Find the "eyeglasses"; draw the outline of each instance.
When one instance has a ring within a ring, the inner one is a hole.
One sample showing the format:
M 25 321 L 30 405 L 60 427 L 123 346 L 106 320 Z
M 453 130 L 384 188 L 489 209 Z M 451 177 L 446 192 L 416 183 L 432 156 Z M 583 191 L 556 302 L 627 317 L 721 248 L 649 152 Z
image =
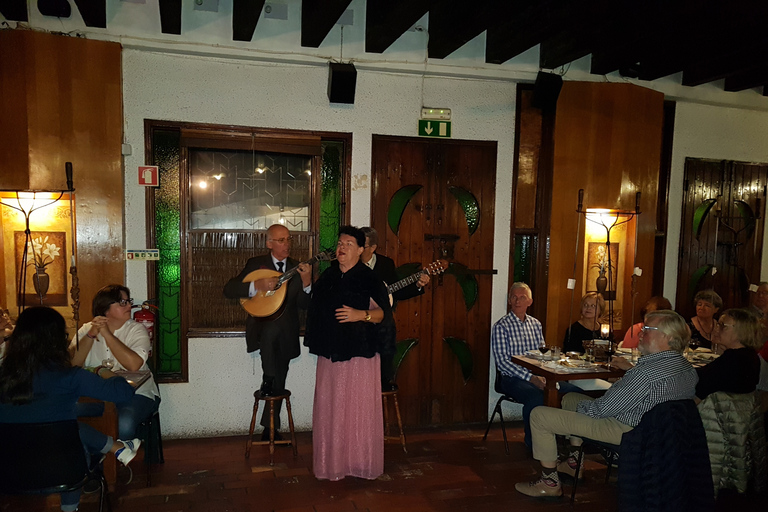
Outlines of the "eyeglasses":
M 282 244 L 288 243 L 293 241 L 293 236 L 287 236 L 289 237 L 285 237 L 277 239 L 270 239 L 270 241 L 275 242 Z
M 358 247 L 356 243 L 351 241 L 345 242 L 341 242 L 340 240 L 337 244 L 337 248 L 341 248 L 345 247 L 349 249 L 356 247 Z
M 645 326 L 641 328 L 641 332 L 645 333 L 648 331 L 654 330 L 656 331 L 660 331 L 664 332 L 658 327 L 652 326 Z
M 133 299 L 131 298 L 127 298 L 129 299 L 122 299 L 118 301 L 113 302 L 112 304 L 118 304 L 122 307 L 126 306 L 127 305 L 133 305 L 134 303 Z
M 726 324 L 722 322 L 718 322 L 717 325 L 718 325 L 720 329 L 724 329 L 727 327 L 732 327 L 736 324 Z

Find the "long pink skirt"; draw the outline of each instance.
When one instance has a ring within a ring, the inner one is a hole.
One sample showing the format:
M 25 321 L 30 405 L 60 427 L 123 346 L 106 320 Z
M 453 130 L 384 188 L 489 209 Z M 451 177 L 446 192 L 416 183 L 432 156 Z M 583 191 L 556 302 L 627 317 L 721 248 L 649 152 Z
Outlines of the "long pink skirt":
M 377 354 L 374 358 L 357 357 L 344 362 L 333 362 L 323 357 L 318 357 L 313 413 L 313 468 L 317 479 L 339 480 L 347 476 L 374 479 L 383 474 L 384 462 L 384 439 L 380 376 L 380 358 Z

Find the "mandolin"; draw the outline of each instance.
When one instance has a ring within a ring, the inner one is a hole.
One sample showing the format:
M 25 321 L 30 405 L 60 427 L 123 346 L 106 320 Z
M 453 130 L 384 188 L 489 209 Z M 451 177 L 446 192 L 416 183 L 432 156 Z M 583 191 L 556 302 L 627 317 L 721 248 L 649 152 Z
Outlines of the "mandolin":
M 287 286 L 282 286 L 286 283 L 298 273 L 298 265 L 283 273 L 269 269 L 259 269 L 247 274 L 243 280 L 244 283 L 251 282 L 267 278 L 278 277 L 278 281 L 276 286 L 273 290 L 265 291 L 259 291 L 253 296 L 249 298 L 240 298 L 241 306 L 252 316 L 257 317 L 268 317 L 277 312 L 283 304 L 286 296 Z M 327 250 L 317 254 L 316 256 L 302 263 L 312 265 L 316 262 L 321 261 L 333 261 L 336 257 L 335 250 Z

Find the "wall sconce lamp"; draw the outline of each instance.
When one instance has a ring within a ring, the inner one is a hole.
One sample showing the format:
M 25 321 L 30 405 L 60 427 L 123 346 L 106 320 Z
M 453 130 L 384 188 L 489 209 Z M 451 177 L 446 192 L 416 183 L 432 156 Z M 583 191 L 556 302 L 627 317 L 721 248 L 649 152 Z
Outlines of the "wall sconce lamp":
M 601 267 L 601 278 L 607 272 L 607 278 L 604 282 L 605 288 L 601 290 L 598 286 L 598 292 L 608 295 L 606 299 L 608 306 L 608 329 L 607 338 L 613 334 L 614 310 L 614 300 L 610 298 L 611 289 L 614 271 L 611 252 L 611 231 L 616 227 L 627 223 L 641 214 L 640 207 L 641 192 L 636 192 L 635 210 L 604 209 L 600 208 L 584 208 L 583 202 L 584 196 L 584 189 L 580 189 L 578 193 L 578 206 L 576 211 L 579 215 L 576 234 L 576 245 L 573 270 L 573 280 L 575 280 L 579 250 L 581 219 L 582 214 L 587 221 L 593 224 L 599 229 L 604 229 L 606 234 L 604 263 Z M 635 229 L 635 243 L 633 252 L 634 256 L 632 280 L 632 310 L 634 316 L 634 303 L 636 295 L 636 278 L 642 273 L 637 271 L 636 263 L 637 257 L 637 245 L 638 229 Z M 575 285 L 572 289 L 571 309 L 572 316 L 575 296 Z M 634 324 L 634 317 L 631 323 Z
M 45 267 L 58 254 L 56 246 L 42 248 L 42 244 L 33 245 L 32 234 L 30 227 L 30 217 L 34 212 L 55 204 L 67 195 L 69 200 L 70 216 L 71 244 L 72 248 L 69 272 L 72 276 L 72 286 L 70 292 L 75 330 L 79 329 L 79 279 L 77 275 L 76 258 L 76 242 L 74 200 L 74 189 L 72 177 L 72 163 L 68 161 L 65 165 L 67 181 L 67 190 L 16 190 L 0 191 L 0 205 L 16 210 L 24 216 L 25 230 L 25 239 L 21 257 L 19 281 L 16 288 L 19 313 L 26 308 L 26 293 L 27 271 L 30 247 L 32 246 L 33 256 L 33 262 L 28 264 L 35 264 L 36 273 L 32 279 L 42 306 L 48 289 L 48 276 L 44 273 Z

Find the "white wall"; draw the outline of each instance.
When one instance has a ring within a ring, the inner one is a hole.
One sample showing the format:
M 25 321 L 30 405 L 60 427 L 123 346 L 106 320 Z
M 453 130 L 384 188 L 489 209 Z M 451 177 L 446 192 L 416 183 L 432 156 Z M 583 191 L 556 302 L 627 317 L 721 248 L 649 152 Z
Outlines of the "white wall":
M 155 119 L 265 127 L 353 132 L 351 220 L 354 225 L 368 225 L 370 204 L 371 134 L 415 136 L 421 104 L 451 107 L 453 139 L 498 140 L 498 155 L 494 267 L 499 269 L 494 290 L 493 319 L 503 316 L 509 246 L 511 181 L 514 153 L 514 123 L 515 83 L 508 81 L 434 77 L 423 80 L 417 75 L 359 69 L 355 105 L 330 105 L 326 96 L 327 66 L 247 62 L 126 49 L 123 54 L 125 138 L 133 147 L 133 154 L 125 158 L 126 178 L 126 248 L 144 248 L 144 190 L 135 184 L 136 167 L 143 164 L 144 119 Z M 248 428 L 253 392 L 261 381 L 260 357 L 246 354 L 244 339 L 198 339 L 189 340 L 189 383 L 161 385 L 164 434 L 173 437 L 241 433 Z M 291 364 L 288 381 L 297 429 L 310 429 L 315 359 L 304 350 L 302 356 Z M 145 264 L 127 261 L 126 281 L 134 297 L 146 297 Z M 241 269 L 231 269 L 234 275 Z
M 681 228 L 682 200 L 683 188 L 685 157 L 706 158 L 768 163 L 768 113 L 764 112 L 699 104 L 681 101 L 677 103 L 676 110 L 670 181 L 667 250 L 665 264 L 664 295 L 675 303 L 678 270 L 679 242 Z M 768 280 L 768 251 L 763 247 L 761 280 Z M 763 222 L 763 227 L 768 236 L 768 223 Z

